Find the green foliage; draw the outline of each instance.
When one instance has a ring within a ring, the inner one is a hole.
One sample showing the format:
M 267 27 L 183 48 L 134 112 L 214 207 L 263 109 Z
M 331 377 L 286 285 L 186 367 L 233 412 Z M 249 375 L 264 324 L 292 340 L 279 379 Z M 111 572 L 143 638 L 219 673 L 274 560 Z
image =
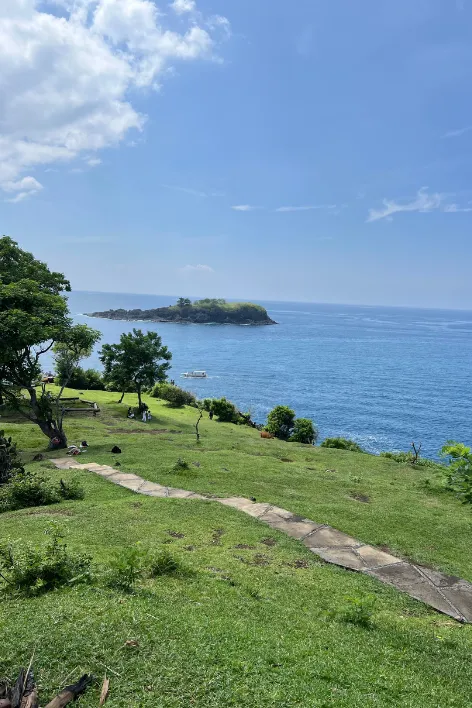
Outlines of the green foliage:
M 177 386 L 167 383 L 155 384 L 151 394 L 154 398 L 158 398 L 167 401 L 171 407 L 176 408 L 186 405 L 196 407 L 197 405 L 197 399 L 193 394 Z
M 332 615 L 338 620 L 349 624 L 353 624 L 366 629 L 371 629 L 373 626 L 372 618 L 376 600 L 375 596 L 371 595 L 360 597 L 346 596 L 343 603 Z
M 147 569 L 150 576 L 154 578 L 166 575 L 173 575 L 182 574 L 183 568 L 181 564 L 177 559 L 173 557 L 171 553 L 165 549 L 156 555 L 151 557 L 147 565 Z
M 44 506 L 56 503 L 61 499 L 58 491 L 45 476 L 38 473 L 22 471 L 12 476 L 9 482 L 0 488 L 0 511 L 8 511 L 31 507 Z
M 269 413 L 266 428 L 267 431 L 271 433 L 276 437 L 283 440 L 288 440 L 290 437 L 294 428 L 295 420 L 295 412 L 287 406 L 278 405 Z
M 179 458 L 175 464 L 174 464 L 173 469 L 175 472 L 179 472 L 190 469 L 189 468 L 189 464 L 184 459 L 180 458 Z
M 472 453 L 471 448 L 461 443 L 454 441 L 449 441 L 441 450 L 442 456 L 448 459 L 449 465 L 447 469 L 446 484 L 448 489 L 455 492 L 464 504 L 472 504 Z
M 104 378 L 106 382 L 115 384 L 119 390 L 124 390 L 131 385 L 135 387 L 138 397 L 138 403 L 140 410 L 142 406 L 141 394 L 143 390 L 152 388 L 157 381 L 164 381 L 168 370 L 170 366 L 169 362 L 172 356 L 166 347 L 162 345 L 161 337 L 155 332 L 150 331 L 145 334 L 140 329 L 133 329 L 131 333 L 123 333 L 118 344 L 105 344 L 100 353 L 100 359 L 104 367 Z
M 90 579 L 91 561 L 90 557 L 84 554 L 72 553 L 68 551 L 67 546 L 63 541 L 64 537 L 56 523 L 51 522 L 46 532 L 50 539 L 44 546 L 36 547 L 22 541 L 0 543 L 0 572 L 5 584 L 4 590 L 17 591 L 27 594 L 34 592 L 46 591 L 69 584 Z
M 181 308 L 190 307 L 192 306 L 192 303 L 190 299 L 188 298 L 180 297 L 177 302 L 177 306 Z
M 411 464 L 420 467 L 424 467 L 440 469 L 442 466 L 432 460 L 425 458 L 420 458 L 416 459 L 416 457 L 412 452 L 396 451 L 388 451 L 386 452 L 381 452 L 380 456 L 394 461 L 398 463 Z
M 62 426 L 62 414 L 59 402 L 48 397 L 44 389 L 38 393 L 35 386 L 41 375 L 41 357 L 54 346 L 56 356 L 60 356 L 69 370 L 78 364 L 83 353 L 87 353 L 100 334 L 84 325 L 73 326 L 68 314 L 67 300 L 61 294 L 70 290 L 70 284 L 61 273 L 51 272 L 44 263 L 36 260 L 31 253 L 25 252 L 11 239 L 3 237 L 0 242 L 0 398 L 5 400 L 20 413 L 39 426 L 44 434 L 58 441 L 55 446 L 66 446 L 66 441 Z
M 56 367 L 57 383 L 78 390 L 105 390 L 105 384 L 101 375 L 100 372 L 94 369 L 88 369 L 86 370 L 79 366 L 72 369 L 69 380 L 67 379 L 60 362 L 56 362 Z
M 211 402 L 210 408 L 221 422 L 225 422 L 240 423 L 240 414 L 235 404 L 223 397 L 219 399 L 212 399 Z
M 65 480 L 61 479 L 59 483 L 58 489 L 58 493 L 61 499 L 66 500 L 81 500 L 85 498 L 85 492 L 83 488 L 79 483 L 78 479 Z
M 359 444 L 352 440 L 340 437 L 336 437 L 334 438 L 327 438 L 321 443 L 321 447 L 338 449 L 345 450 L 353 452 L 364 453 L 365 451 L 361 448 Z
M 131 592 L 143 573 L 147 556 L 147 552 L 143 551 L 139 542 L 131 547 L 124 547 L 112 557 L 106 579 L 109 586 L 114 588 L 123 592 Z
M 318 431 L 311 419 L 303 418 L 297 418 L 294 423 L 293 431 L 289 439 L 290 442 L 296 442 L 306 444 L 314 444 L 318 437 Z
M 12 438 L 5 437 L 4 431 L 0 431 L 0 485 L 7 483 L 13 475 L 20 472 L 25 472 L 19 457 L 16 444 L 12 443 Z

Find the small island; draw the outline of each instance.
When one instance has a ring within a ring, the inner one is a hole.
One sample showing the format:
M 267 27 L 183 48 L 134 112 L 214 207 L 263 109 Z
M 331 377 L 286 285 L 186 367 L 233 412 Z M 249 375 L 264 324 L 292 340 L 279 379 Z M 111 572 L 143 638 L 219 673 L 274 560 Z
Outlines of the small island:
M 147 310 L 135 309 L 131 310 L 119 309 L 86 314 L 91 317 L 104 318 L 116 320 L 133 321 L 166 322 L 184 324 L 226 324 L 250 326 L 273 325 L 277 323 L 270 318 L 265 308 L 259 305 L 251 303 L 229 303 L 222 299 L 204 299 L 193 302 L 187 298 L 180 298 L 175 305 Z

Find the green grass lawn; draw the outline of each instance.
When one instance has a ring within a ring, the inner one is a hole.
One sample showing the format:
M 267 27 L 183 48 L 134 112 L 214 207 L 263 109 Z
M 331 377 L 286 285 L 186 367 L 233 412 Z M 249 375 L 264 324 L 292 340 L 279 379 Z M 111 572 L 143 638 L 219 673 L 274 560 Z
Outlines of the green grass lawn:
M 48 697 L 83 671 L 111 677 L 110 707 L 226 706 L 404 706 L 434 708 L 470 705 L 472 679 L 467 668 L 472 647 L 472 626 L 462 626 L 373 579 L 322 563 L 301 544 L 232 509 L 207 501 L 146 498 L 111 484 L 90 472 L 56 471 L 46 462 L 27 465 L 46 472 L 52 479 L 79 477 L 86 492 L 85 500 L 0 514 L 0 536 L 42 542 L 50 519 L 59 521 L 71 549 L 88 551 L 98 566 L 106 566 L 113 554 L 140 541 L 146 550 L 168 549 L 190 572 L 141 582 L 132 594 L 120 593 L 101 584 L 70 587 L 27 599 L 3 594 L 0 606 L 0 675 L 12 676 L 36 649 L 35 668 L 42 695 Z M 91 448 L 80 461 L 112 464 L 119 459 L 121 469 L 164 484 L 219 495 L 235 494 L 273 503 L 320 522 L 326 522 L 369 543 L 385 545 L 395 552 L 472 580 L 470 537 L 472 519 L 470 510 L 434 484 L 429 492 L 423 482 L 432 472 L 365 455 L 264 440 L 252 429 L 202 420 L 202 444 L 196 445 L 192 426 L 197 416 L 194 409 L 172 410 L 154 399 L 147 399 L 154 417 L 150 424 L 126 420 L 126 409 L 136 398 L 128 394 L 122 405 L 113 404 L 117 394 L 90 392 L 85 397 L 97 400 L 102 408 L 99 417 L 75 416 L 67 421 L 70 443 L 86 439 Z M 0 421 L 0 425 L 17 440 L 26 460 L 45 448 L 45 437 L 29 423 Z M 372 629 L 354 625 L 342 619 L 347 596 L 360 599 L 375 596 Z M 99 685 L 82 697 L 81 706 L 98 706 Z M 172 469 L 179 457 L 189 462 L 190 469 L 177 473 Z M 118 457 L 109 452 L 116 443 L 123 451 Z M 359 493 L 370 500 L 364 503 L 353 498 Z

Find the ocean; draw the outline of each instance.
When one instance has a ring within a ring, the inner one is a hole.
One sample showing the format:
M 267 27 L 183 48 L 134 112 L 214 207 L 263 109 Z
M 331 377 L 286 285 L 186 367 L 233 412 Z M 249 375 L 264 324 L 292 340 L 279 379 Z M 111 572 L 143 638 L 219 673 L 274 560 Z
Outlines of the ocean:
M 69 295 L 70 308 L 76 322 L 86 322 L 103 333 L 102 343 L 118 341 L 121 333 L 135 328 L 158 331 L 173 355 L 171 377 L 201 398 L 226 396 L 245 411 L 250 410 L 256 422 L 264 422 L 269 411 L 278 403 L 293 407 L 298 417 L 310 417 L 319 428 L 320 438 L 339 436 L 352 438 L 368 451 L 407 450 L 412 442 L 421 443 L 424 456 L 436 457 L 441 446 L 450 438 L 472 444 L 472 370 L 471 366 L 472 312 L 279 302 L 261 302 L 278 325 L 259 327 L 204 325 L 181 325 L 166 323 L 135 323 L 87 318 L 84 313 L 119 308 L 150 308 L 172 304 L 176 298 L 161 296 L 76 292 Z M 186 380 L 179 377 L 183 371 L 203 368 L 209 374 L 206 380 Z M 86 365 L 100 368 L 97 350 Z

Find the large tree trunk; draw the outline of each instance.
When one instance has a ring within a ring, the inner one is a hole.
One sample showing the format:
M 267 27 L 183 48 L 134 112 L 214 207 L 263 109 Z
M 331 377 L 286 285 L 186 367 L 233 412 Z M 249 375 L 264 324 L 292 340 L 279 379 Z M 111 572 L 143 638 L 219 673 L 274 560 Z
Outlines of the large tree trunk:
M 48 421 L 42 421 L 38 420 L 37 423 L 40 428 L 45 435 L 49 438 L 49 445 L 50 449 L 61 449 L 67 447 L 67 439 L 65 434 L 63 430 L 59 430 L 52 422 Z
M 49 449 L 62 449 L 67 447 L 67 439 L 61 424 L 57 425 L 53 420 L 45 420 L 44 415 L 39 405 L 36 392 L 34 388 L 28 390 L 31 402 L 31 409 L 34 416 L 33 422 L 34 422 L 39 426 L 41 430 L 49 439 Z
M 139 409 L 141 412 L 142 408 L 141 389 L 141 388 L 142 387 L 137 385 L 138 404 Z
M 123 391 L 119 400 L 118 403 L 122 403 L 125 393 L 125 391 Z

